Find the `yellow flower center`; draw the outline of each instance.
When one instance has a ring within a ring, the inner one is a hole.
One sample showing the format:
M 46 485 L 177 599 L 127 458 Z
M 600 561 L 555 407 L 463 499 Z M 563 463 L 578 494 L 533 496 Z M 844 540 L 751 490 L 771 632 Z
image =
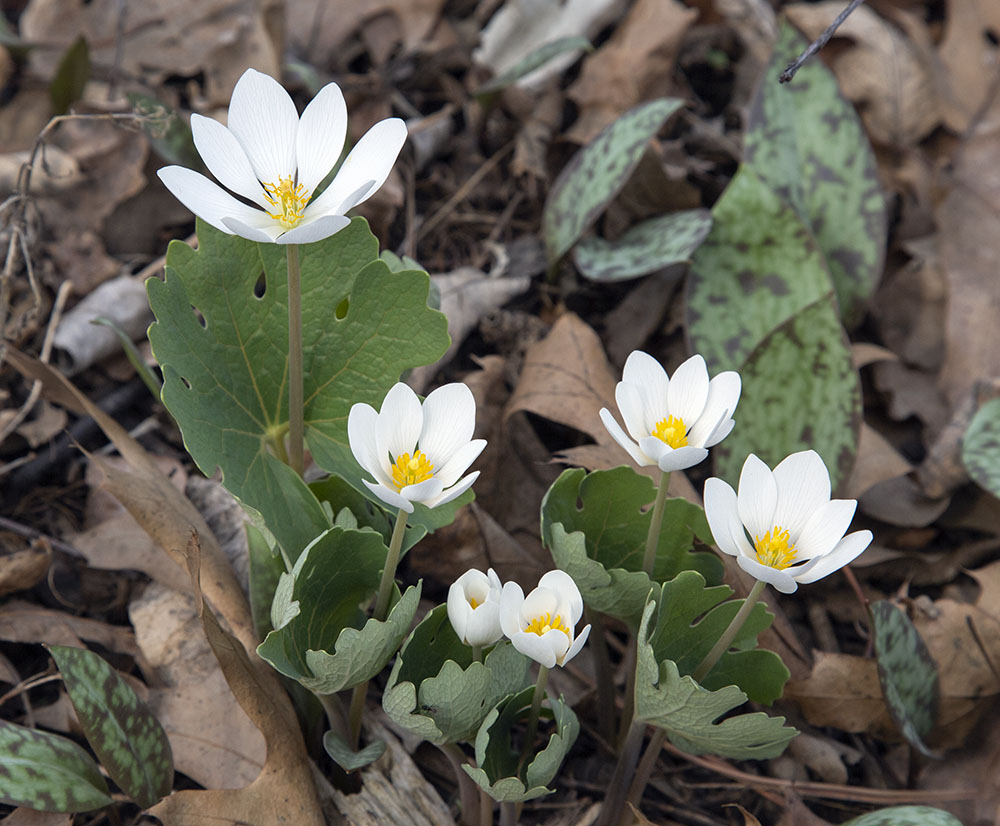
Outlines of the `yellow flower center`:
M 562 621 L 561 616 L 557 614 L 554 619 L 550 613 L 544 613 L 532 620 L 528 625 L 524 632 L 534 633 L 541 636 L 550 630 L 557 630 L 561 631 L 571 638 L 572 636 L 570 630 Z
M 433 477 L 433 466 L 422 451 L 416 450 L 412 456 L 407 452 L 398 457 L 392 467 L 392 473 L 393 481 L 399 491 L 409 485 L 417 484 Z
M 472 609 L 474 610 L 478 607 L 480 603 L 473 597 L 468 597 L 468 601 Z
M 777 569 L 782 570 L 794 563 L 797 551 L 794 546 L 789 544 L 789 532 L 779 526 L 775 526 L 772 530 L 765 533 L 763 537 L 755 537 L 754 543 L 758 561 L 763 565 Z
M 674 449 L 688 445 L 688 441 L 686 436 L 687 428 L 682 418 L 671 415 L 657 423 L 652 432 L 653 436 L 659 439 L 669 446 Z
M 263 184 L 266 200 L 275 209 L 268 214 L 277 221 L 287 230 L 298 225 L 309 199 L 309 194 L 302 184 L 295 185 L 291 178 L 279 177 L 277 184 L 267 183 Z

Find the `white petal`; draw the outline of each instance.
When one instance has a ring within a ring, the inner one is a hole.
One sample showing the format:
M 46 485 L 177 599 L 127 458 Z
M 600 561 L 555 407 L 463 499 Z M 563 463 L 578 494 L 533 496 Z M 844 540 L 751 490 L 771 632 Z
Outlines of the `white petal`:
M 844 536 L 853 518 L 857 504 L 856 500 L 831 500 L 822 506 L 809 518 L 795 543 L 796 551 L 796 561 L 803 561 L 829 553 Z
M 816 581 L 838 570 L 851 562 L 863 552 L 871 542 L 873 537 L 871 531 L 863 530 L 849 534 L 826 556 L 818 559 L 814 565 L 807 571 L 795 576 L 797 581 L 804 584 Z
M 704 488 L 704 511 L 715 542 L 721 551 L 732 556 L 738 556 L 748 550 L 736 542 L 736 537 L 745 532 L 739 516 L 736 492 L 725 482 L 718 478 L 712 477 L 706 480 Z
M 443 491 L 439 496 L 424 503 L 427 507 L 432 508 L 449 502 L 459 497 L 467 490 L 468 490 L 480 475 L 480 471 L 477 470 L 462 479 L 451 487 Z
M 524 600 L 523 591 L 518 583 L 511 581 L 503 585 L 500 601 L 500 619 L 503 632 L 507 637 L 512 638 L 517 634 L 522 632 L 521 615 L 521 610 Z
M 310 218 L 307 211 L 299 225 L 285 232 L 276 239 L 276 243 L 283 244 L 304 244 L 322 240 L 335 234 L 350 225 L 350 219 L 343 216 L 321 215 L 315 218 Z
M 577 655 L 587 641 L 592 626 L 588 623 L 581 631 L 574 640 L 571 646 L 559 663 L 560 666 L 564 666 Z
M 823 461 L 815 451 L 807 450 L 790 455 L 774 468 L 774 477 L 778 493 L 778 502 L 775 510 L 774 523 L 789 531 L 792 541 L 796 541 L 809 518 L 823 505 L 829 501 L 831 492 L 829 473 Z
M 521 618 L 528 622 L 547 613 L 554 614 L 558 612 L 560 600 L 558 593 L 548 588 L 536 587 L 526 597 L 521 609 Z
M 651 435 L 653 428 L 657 422 L 656 413 L 649 405 L 648 400 L 649 394 L 642 391 L 639 386 L 622 381 L 617 384 L 615 392 L 616 402 L 630 436 L 636 441 L 640 439 Z
M 498 640 L 503 634 L 499 621 L 499 604 L 495 602 L 486 602 L 471 611 L 470 619 L 467 625 L 466 637 L 468 644 L 476 646 L 490 645 Z
M 670 414 L 682 419 L 689 429 L 703 413 L 709 393 L 709 380 L 704 358 L 696 354 L 688 359 L 679 366 L 671 378 L 668 393 L 668 403 Z
M 577 586 L 571 575 L 560 569 L 555 569 L 543 575 L 539 580 L 538 587 L 551 589 L 559 594 L 561 599 L 565 600 L 570 610 L 570 617 L 572 621 L 568 623 L 573 628 L 582 616 L 583 610 L 583 599 Z
M 419 400 L 413 390 L 401 382 L 396 384 L 388 391 L 380 410 L 376 430 L 376 441 L 379 460 L 391 474 L 391 462 L 395 462 L 402 454 L 412 454 L 418 440 L 422 425 L 422 414 Z
M 733 430 L 735 423 L 733 419 L 729 418 L 725 418 L 719 422 L 715 429 L 709 436 L 706 441 L 704 446 L 707 448 L 713 447 L 724 439 Z
M 350 408 L 348 420 L 348 431 L 349 445 L 357 462 L 383 484 L 388 486 L 392 479 L 387 476 L 378 459 L 375 432 L 378 415 L 374 408 L 364 403 L 356 403 Z
M 670 449 L 659 458 L 658 465 L 659 469 L 665 473 L 692 467 L 703 461 L 709 453 L 705 448 L 688 445 L 680 448 Z
M 763 565 L 753 558 L 742 555 L 736 558 L 738 565 L 746 572 L 758 580 L 763 581 L 771 585 L 781 592 L 787 594 L 795 592 L 798 586 L 795 579 L 786 571 Z
M 664 416 L 667 409 L 669 379 L 662 365 L 654 358 L 645 352 L 637 350 L 631 353 L 627 359 L 623 369 L 623 382 L 648 389 L 650 397 L 655 403 L 657 409 L 663 411 Z
M 659 464 L 663 457 L 672 450 L 666 443 L 654 436 L 646 436 L 638 440 L 639 450 L 646 454 L 653 460 L 653 464 Z
M 299 121 L 296 137 L 296 157 L 298 180 L 310 194 L 334 167 L 343 149 L 347 126 L 347 109 L 342 92 L 336 83 L 329 83 L 323 87 L 307 106 Z
M 436 468 L 442 467 L 460 447 L 470 442 L 474 433 L 476 407 L 475 400 L 470 388 L 463 383 L 452 383 L 440 387 L 430 393 L 423 402 L 423 425 L 419 440 L 419 446 Z M 468 465 L 456 471 L 453 481 L 458 478 Z
M 257 219 L 252 222 L 245 222 L 235 218 L 229 217 L 223 219 L 223 223 L 230 232 L 246 239 L 260 243 L 274 243 L 283 229 L 270 219 L 264 220 Z
M 277 184 L 279 177 L 292 177 L 295 172 L 295 144 L 298 125 L 298 115 L 290 96 L 274 78 L 252 69 L 247 69 L 236 84 L 231 99 L 228 117 L 228 127 L 240 142 L 258 179 L 264 183 Z
M 362 481 L 371 492 L 382 501 L 392 507 L 401 509 L 409 513 L 413 513 L 414 507 L 410 501 L 404 498 L 397 492 L 388 488 L 383 485 L 373 483 L 362 478 Z
M 435 467 L 435 477 L 441 480 L 444 487 L 448 487 L 455 483 L 468 468 L 478 457 L 487 444 L 486 440 L 479 439 L 471 441 L 461 446 L 441 468 Z
M 742 469 L 738 488 L 738 501 L 740 518 L 754 540 L 761 537 L 775 526 L 774 515 L 777 499 L 777 487 L 770 469 L 755 454 L 749 454 Z
M 600 412 L 600 418 L 611 436 L 629 455 L 639 466 L 647 466 L 656 463 L 642 452 L 635 443 L 631 441 L 618 424 L 611 413 L 607 408 L 602 408 Z
M 499 601 L 502 584 L 494 569 L 492 567 L 487 570 L 487 576 L 489 580 L 491 592 L 490 599 L 494 598 Z
M 466 641 L 466 633 L 472 613 L 472 609 L 461 581 L 467 575 L 463 575 L 450 586 L 447 598 L 447 612 L 449 620 L 457 636 L 464 642 Z
M 407 132 L 405 123 L 397 118 L 390 118 L 375 124 L 358 142 L 345 160 L 334 179 L 327 188 L 315 201 L 317 210 L 334 214 L 343 214 L 351 208 L 371 196 L 385 181 L 405 141 Z M 371 186 L 365 187 L 368 181 L 374 182 Z
M 553 668 L 557 662 L 556 653 L 553 649 L 552 641 L 534 633 L 519 632 L 512 636 L 508 634 L 514 647 L 523 654 L 534 660 L 547 668 Z M 568 647 L 568 640 L 562 632 L 555 631 L 550 633 L 560 634 L 566 641 Z
M 434 500 L 441 495 L 443 488 L 441 481 L 437 477 L 432 477 L 418 483 L 404 486 L 399 492 L 401 496 L 410 501 L 428 502 Z
M 719 442 L 726 435 L 715 432 L 722 422 L 731 417 L 737 406 L 741 391 L 741 380 L 739 374 L 733 371 L 726 371 L 714 377 L 709 384 L 708 394 L 703 411 L 688 433 L 688 443 L 709 447 Z
M 263 212 L 241 202 L 205 176 L 192 170 L 178 166 L 169 166 L 160 169 L 157 174 L 163 183 L 177 199 L 193 213 L 217 229 L 227 234 L 235 234 L 222 222 L 225 217 L 233 217 L 249 222 Z
M 192 113 L 190 124 L 195 147 L 209 170 L 219 182 L 230 190 L 258 204 L 264 209 L 268 207 L 261 184 L 258 180 L 241 144 L 232 132 L 220 123 L 210 118 Z

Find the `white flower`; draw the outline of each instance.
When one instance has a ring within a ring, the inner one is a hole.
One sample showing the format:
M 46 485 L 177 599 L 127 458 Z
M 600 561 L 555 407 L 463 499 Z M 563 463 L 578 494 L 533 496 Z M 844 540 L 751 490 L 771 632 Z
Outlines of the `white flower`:
M 872 540 L 872 531 L 864 530 L 845 535 L 856 509 L 857 500 L 832 500 L 829 472 L 816 451 L 808 450 L 790 455 L 775 467 L 773 472 L 754 454 L 747 457 L 741 473 L 738 494 L 720 478 L 709 478 L 705 483 L 704 500 L 706 516 L 719 549 L 735 557 L 740 567 L 755 578 L 770 584 L 783 593 L 792 593 L 801 584 L 814 582 L 843 567 L 864 551 Z
M 600 410 L 600 416 L 609 433 L 639 466 L 657 465 L 661 471 L 668 472 L 691 467 L 703 461 L 710 448 L 727 436 L 734 426 L 732 415 L 740 398 L 741 382 L 738 373 L 731 371 L 722 372 L 709 381 L 706 365 L 702 356 L 694 355 L 679 366 L 671 379 L 654 358 L 641 351 L 632 351 L 625 364 L 622 381 L 616 385 L 616 401 L 628 432 L 627 436 L 607 407 Z
M 369 404 L 359 403 L 352 406 L 348 421 L 348 434 L 351 450 L 358 463 L 375 478 L 376 482 L 362 481 L 382 501 L 409 513 L 413 512 L 413 502 L 418 501 L 431 508 L 450 501 L 464 493 L 478 477 L 479 470 L 459 479 L 487 444 L 485 440 L 472 438 L 475 422 L 475 401 L 470 389 L 462 383 L 446 384 L 429 394 L 422 405 L 413 390 L 404 383 L 397 383 L 388 392 L 378 413 Z
M 491 567 L 485 575 L 478 569 L 471 569 L 459 577 L 450 587 L 447 600 L 447 613 L 453 629 L 465 645 L 482 646 L 494 644 L 503 634 L 500 622 L 500 601 L 502 588 L 500 580 Z
M 334 82 L 323 87 L 299 117 L 291 97 L 275 79 L 249 68 L 236 83 L 230 103 L 227 128 L 215 120 L 195 114 L 190 119 L 195 146 L 208 169 L 224 187 L 257 206 L 242 202 L 203 175 L 181 166 L 168 166 L 157 171 L 164 184 L 190 210 L 217 229 L 255 241 L 297 244 L 318 241 L 335 233 L 350 223 L 344 213 L 372 195 L 384 183 L 407 135 L 404 122 L 394 117 L 375 124 L 353 148 L 330 185 L 318 196 L 313 198 L 316 188 L 340 158 L 346 136 L 347 112 L 342 92 Z
M 558 665 L 563 666 L 581 650 L 590 632 L 589 623 L 576 637 L 574 628 L 584 612 L 582 597 L 573 579 L 565 571 L 553 570 L 543 575 L 535 589 L 526 597 L 518 583 L 509 582 L 504 585 L 500 603 L 500 621 L 503 631 L 517 650 L 548 668 Z

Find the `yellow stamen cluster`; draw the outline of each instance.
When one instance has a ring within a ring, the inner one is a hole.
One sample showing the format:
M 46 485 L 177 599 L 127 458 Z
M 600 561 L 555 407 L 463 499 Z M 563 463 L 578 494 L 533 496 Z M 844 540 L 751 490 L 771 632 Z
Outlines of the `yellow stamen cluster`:
M 669 446 L 674 449 L 688 445 L 687 435 L 686 437 L 687 428 L 682 418 L 671 415 L 657 423 L 653 430 L 651 435 L 659 439 Z
M 572 636 L 570 630 L 562 621 L 561 616 L 557 614 L 554 619 L 550 613 L 544 613 L 532 620 L 524 630 L 541 636 L 550 630 L 557 630 L 561 631 L 571 638 Z
M 265 199 L 275 210 L 268 213 L 286 229 L 290 229 L 298 225 L 301 219 L 309 198 L 309 194 L 302 184 L 295 184 L 291 177 L 279 177 L 277 184 L 264 182 Z
M 412 456 L 407 452 L 398 457 L 392 467 L 392 473 L 393 481 L 398 490 L 409 485 L 417 484 L 433 477 L 433 466 L 422 451 L 416 450 Z
M 474 610 L 478 607 L 480 603 L 473 597 L 468 597 L 468 601 L 472 609 Z
M 789 544 L 789 532 L 777 526 L 760 537 L 755 537 L 754 543 L 758 561 L 762 564 L 779 570 L 783 570 L 795 562 L 797 552 L 795 546 Z

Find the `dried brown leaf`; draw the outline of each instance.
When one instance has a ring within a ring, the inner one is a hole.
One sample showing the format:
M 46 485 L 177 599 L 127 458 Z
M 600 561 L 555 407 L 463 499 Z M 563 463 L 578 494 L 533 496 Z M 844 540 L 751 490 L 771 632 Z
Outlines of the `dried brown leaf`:
M 947 0 L 944 34 L 938 49 L 939 61 L 938 81 L 942 90 L 942 113 L 945 124 L 957 133 L 963 133 L 988 100 L 1000 70 L 1000 49 L 995 41 L 990 39 L 990 33 L 995 38 L 1000 29 L 1000 4 L 975 0 Z
M 0 556 L 0 596 L 2 596 L 31 588 L 43 579 L 47 574 L 51 560 L 51 548 L 43 544 L 16 550 L 11 553 Z
M 0 639 L 12 642 L 80 647 L 84 647 L 83 640 L 97 643 L 108 649 L 138 658 L 141 654 L 131 629 L 77 616 L 19 601 L 9 601 L 0 608 Z

